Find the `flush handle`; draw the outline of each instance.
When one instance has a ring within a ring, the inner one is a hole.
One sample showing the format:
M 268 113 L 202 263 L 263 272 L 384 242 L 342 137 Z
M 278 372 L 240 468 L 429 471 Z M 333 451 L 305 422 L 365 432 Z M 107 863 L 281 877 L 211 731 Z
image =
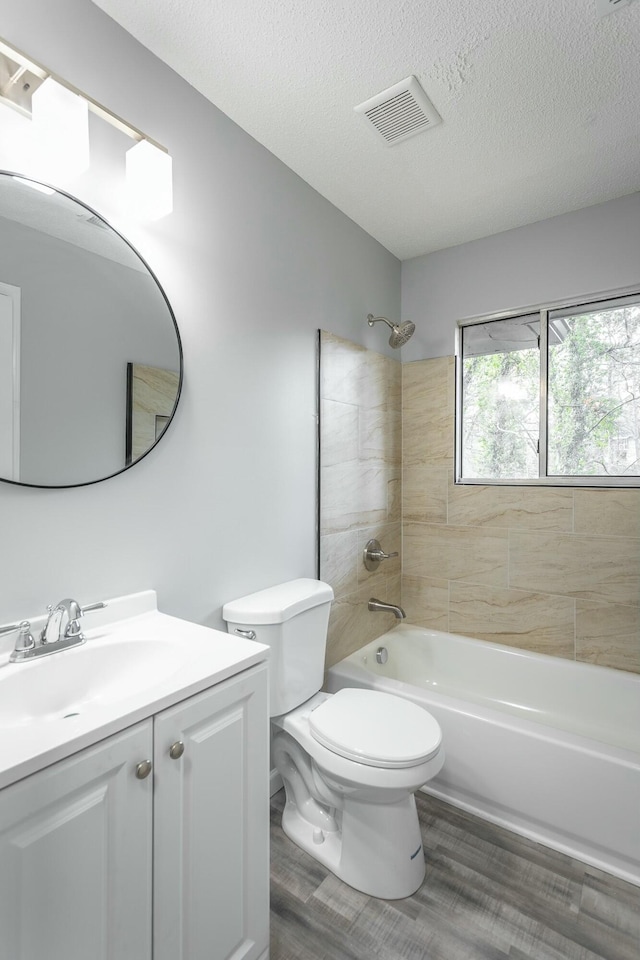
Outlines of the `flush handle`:
M 146 779 L 151 772 L 152 768 L 152 762 L 149 760 L 144 760 L 136 765 L 135 772 L 136 778 L 140 780 Z
M 249 640 L 256 640 L 256 635 L 255 631 L 251 630 L 245 630 L 237 628 L 233 631 L 237 634 Z
M 180 758 L 184 752 L 184 743 L 181 741 L 177 741 L 173 743 L 169 749 L 169 755 L 171 759 L 176 760 Z

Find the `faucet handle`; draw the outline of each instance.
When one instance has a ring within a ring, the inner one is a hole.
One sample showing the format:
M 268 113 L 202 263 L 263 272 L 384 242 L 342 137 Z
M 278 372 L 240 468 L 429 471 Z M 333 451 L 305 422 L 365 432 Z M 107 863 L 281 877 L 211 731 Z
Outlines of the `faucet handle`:
M 375 571 L 382 560 L 390 559 L 398 556 L 398 552 L 385 553 L 382 549 L 378 539 L 370 539 L 366 544 L 363 553 L 363 561 L 367 570 L 371 571 Z
M 14 650 L 10 657 L 10 661 L 13 662 L 18 659 L 23 659 L 30 654 L 28 653 L 35 648 L 35 641 L 31 633 L 30 621 L 24 620 L 18 624 L 13 626 L 18 630 L 18 635 L 15 642 Z M 9 632 L 6 628 L 1 632 Z
M 29 621 L 23 620 L 22 622 L 7 625 L 0 627 L 0 635 L 7 634 L 19 631 L 16 641 L 16 649 L 24 642 L 26 643 L 28 637 L 31 637 L 31 644 L 27 643 L 27 646 L 20 646 L 20 648 L 25 649 L 33 644 L 33 639 L 30 633 L 31 627 Z
M 95 610 L 102 609 L 109 605 L 105 602 L 100 601 L 89 605 L 83 606 L 81 609 L 81 614 L 83 615 L 87 613 Z

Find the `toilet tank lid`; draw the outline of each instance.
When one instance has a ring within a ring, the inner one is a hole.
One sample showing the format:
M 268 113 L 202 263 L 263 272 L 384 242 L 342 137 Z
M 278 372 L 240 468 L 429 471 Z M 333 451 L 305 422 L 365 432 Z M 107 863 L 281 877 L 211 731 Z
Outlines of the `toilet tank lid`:
M 224 620 L 228 622 L 258 625 L 281 623 L 296 615 L 321 604 L 330 602 L 334 596 L 332 588 L 324 582 L 308 578 L 300 578 L 268 588 L 227 603 L 223 606 L 222 615 Z

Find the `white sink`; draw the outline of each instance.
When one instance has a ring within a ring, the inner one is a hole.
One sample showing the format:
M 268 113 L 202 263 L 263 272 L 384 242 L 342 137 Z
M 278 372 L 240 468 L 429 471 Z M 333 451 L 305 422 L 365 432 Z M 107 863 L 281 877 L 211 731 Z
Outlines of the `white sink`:
M 8 648 L 0 655 L 0 737 L 4 747 L 0 753 L 0 788 L 209 687 L 267 658 L 268 648 L 263 645 L 157 612 L 154 590 L 110 601 L 106 610 L 97 615 L 87 615 L 83 623 L 87 639 L 84 644 L 32 660 L 10 664 Z M 87 630 L 91 622 L 99 624 Z
M 137 692 L 146 691 L 178 670 L 183 660 L 179 640 L 119 639 L 116 630 L 113 637 L 91 642 L 29 662 L 17 663 L 9 673 L 0 671 L 0 728 L 65 719 L 83 714 L 97 706 L 116 705 Z

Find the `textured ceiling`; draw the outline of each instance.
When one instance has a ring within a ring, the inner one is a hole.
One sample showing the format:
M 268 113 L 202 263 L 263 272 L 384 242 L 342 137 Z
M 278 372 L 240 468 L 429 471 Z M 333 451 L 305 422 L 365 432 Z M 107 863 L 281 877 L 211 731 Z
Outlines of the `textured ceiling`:
M 361 0 L 180 0 L 93 0 L 99 6 L 245 130 L 402 260 L 640 190 L 640 0 L 599 19 L 596 0 Z M 386 146 L 353 107 L 413 73 L 443 118 L 443 124 L 394 146 Z

